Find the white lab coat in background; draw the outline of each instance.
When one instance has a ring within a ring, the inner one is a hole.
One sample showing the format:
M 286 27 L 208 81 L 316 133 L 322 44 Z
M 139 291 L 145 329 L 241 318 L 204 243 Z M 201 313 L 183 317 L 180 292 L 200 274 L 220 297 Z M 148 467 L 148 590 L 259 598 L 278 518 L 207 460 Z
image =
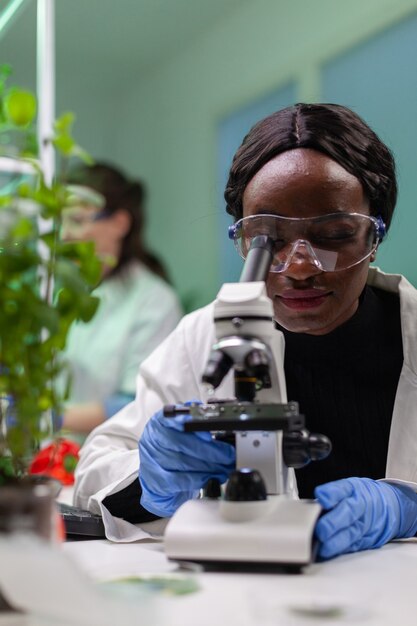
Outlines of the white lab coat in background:
M 136 400 L 90 434 L 81 452 L 81 457 L 76 472 L 75 504 L 102 514 L 108 538 L 114 541 L 134 541 L 163 531 L 164 520 L 160 520 L 136 526 L 118 518 L 114 518 L 101 503 L 105 497 L 126 487 L 137 478 L 139 465 L 138 440 L 148 419 L 165 404 L 181 403 L 196 399 L 207 402 L 207 394 L 200 380 L 214 341 L 213 304 L 187 315 L 173 332 L 142 365 L 137 380 Z M 404 362 L 400 378 L 394 407 L 387 460 L 386 479 L 410 482 L 417 492 L 417 290 L 402 276 L 385 274 L 375 268 L 370 268 L 368 280 L 369 284 L 385 290 L 399 293 L 403 342 Z M 216 398 L 233 397 L 233 380 L 230 372 L 216 392 Z
M 70 330 L 65 353 L 73 375 L 70 403 L 103 402 L 115 394 L 121 393 L 135 395 L 136 379 L 139 366 L 176 326 L 182 315 L 180 304 L 173 288 L 139 262 L 135 260 L 120 273 L 105 279 L 94 292 L 100 301 L 97 313 L 89 323 L 75 323 Z

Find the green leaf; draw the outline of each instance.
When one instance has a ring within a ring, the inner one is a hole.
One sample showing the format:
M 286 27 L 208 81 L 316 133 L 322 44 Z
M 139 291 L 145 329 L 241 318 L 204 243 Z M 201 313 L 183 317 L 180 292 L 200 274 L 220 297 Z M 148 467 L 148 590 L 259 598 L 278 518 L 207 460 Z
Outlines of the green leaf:
M 57 134 L 68 134 L 74 122 L 75 118 L 74 113 L 70 112 L 64 112 L 61 116 L 57 118 L 54 124 L 54 129 Z
M 6 120 L 19 127 L 28 127 L 34 120 L 36 113 L 37 105 L 36 98 L 32 92 L 25 90 L 15 88 L 11 88 L 5 93 L 3 101 L 3 108 Z
M 81 160 L 88 165 L 92 165 L 94 164 L 94 160 L 92 156 L 85 150 L 78 145 L 79 144 L 74 143 L 71 153 L 71 156 L 79 158 Z
M 88 322 L 92 319 L 96 312 L 100 303 L 100 299 L 96 297 L 92 296 L 85 296 L 81 299 L 80 304 L 79 315 L 80 319 L 84 322 Z
M 35 235 L 37 230 L 37 226 L 35 222 L 31 219 L 22 216 L 12 230 L 12 236 L 16 239 L 22 239 L 33 238 Z
M 0 67 L 0 95 L 2 94 L 1 93 L 4 88 L 6 82 L 12 72 L 11 66 L 8 64 L 1 64 Z
M 69 156 L 72 152 L 75 143 L 71 136 L 64 134 L 62 134 L 53 139 L 53 143 L 56 148 L 62 153 Z
M 9 479 L 15 476 L 15 472 L 12 461 L 11 457 L 7 456 L 0 456 L 0 486 L 4 484 L 9 481 Z

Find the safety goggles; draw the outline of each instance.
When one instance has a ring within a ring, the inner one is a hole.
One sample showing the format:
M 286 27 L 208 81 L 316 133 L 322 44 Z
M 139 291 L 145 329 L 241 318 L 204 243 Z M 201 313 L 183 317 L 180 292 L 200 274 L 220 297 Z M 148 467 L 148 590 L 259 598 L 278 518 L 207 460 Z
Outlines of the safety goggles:
M 81 207 L 82 208 L 74 208 L 64 209 L 62 213 L 62 227 L 65 232 L 70 232 L 75 236 L 83 233 L 88 226 L 92 224 L 108 217 L 108 214 L 101 212 L 93 212 L 87 211 Z
M 66 206 L 69 207 L 83 205 L 88 206 L 92 206 L 100 210 L 104 209 L 106 201 L 104 196 L 92 188 L 82 185 L 67 185 L 67 191 L 68 193 L 66 202 Z
M 385 235 L 385 224 L 380 216 L 376 217 L 355 213 L 333 213 L 313 218 L 291 218 L 268 214 L 260 214 L 243 218 L 229 227 L 229 238 L 233 240 L 240 255 L 245 259 L 248 253 L 252 240 L 259 235 L 267 235 L 274 242 L 274 255 L 270 270 L 277 273 L 286 271 L 290 265 L 307 262 L 322 271 L 329 272 L 344 270 L 361 263 L 373 253 Z
M 86 227 L 95 222 L 105 219 L 108 215 L 105 210 L 105 198 L 99 193 L 89 187 L 78 185 L 67 185 L 68 194 L 65 208 L 62 213 L 62 226 L 65 231 L 70 232 L 75 236 L 83 233 Z

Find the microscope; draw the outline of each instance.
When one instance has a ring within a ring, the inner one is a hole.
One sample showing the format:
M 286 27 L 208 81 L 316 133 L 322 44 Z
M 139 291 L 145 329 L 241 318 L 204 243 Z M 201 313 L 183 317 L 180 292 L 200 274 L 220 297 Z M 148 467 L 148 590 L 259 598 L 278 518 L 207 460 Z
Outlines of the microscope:
M 316 501 L 297 499 L 294 468 L 300 468 L 310 462 L 325 458 L 331 452 L 331 443 L 325 435 L 308 433 L 296 402 L 287 402 L 284 369 L 284 337 L 273 324 L 273 304 L 267 295 L 265 283 L 273 257 L 273 242 L 267 235 L 261 235 L 253 238 L 239 283 L 224 283 L 213 306 L 216 337 L 202 380 L 210 390 L 207 404 L 175 405 L 163 407 L 165 416 L 188 413 L 192 417 L 185 425 L 186 432 L 210 431 L 213 437 L 233 442 L 236 449 L 236 469 L 230 476 L 223 491 L 217 481 L 212 480 L 206 485 L 201 498 L 185 502 L 169 521 L 165 533 L 165 550 L 168 557 L 177 561 L 199 562 L 207 569 L 265 571 L 284 570 L 298 572 L 315 558 L 314 527 L 322 509 Z M 213 393 L 231 369 L 233 373 L 235 399 L 216 400 Z

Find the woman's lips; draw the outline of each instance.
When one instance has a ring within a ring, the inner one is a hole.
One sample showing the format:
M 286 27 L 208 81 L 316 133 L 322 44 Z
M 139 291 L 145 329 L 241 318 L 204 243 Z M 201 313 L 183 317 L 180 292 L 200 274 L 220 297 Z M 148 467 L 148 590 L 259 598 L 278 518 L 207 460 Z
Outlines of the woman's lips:
M 286 307 L 293 309 L 309 309 L 319 307 L 330 296 L 331 292 L 315 289 L 308 290 L 288 290 L 277 296 Z

